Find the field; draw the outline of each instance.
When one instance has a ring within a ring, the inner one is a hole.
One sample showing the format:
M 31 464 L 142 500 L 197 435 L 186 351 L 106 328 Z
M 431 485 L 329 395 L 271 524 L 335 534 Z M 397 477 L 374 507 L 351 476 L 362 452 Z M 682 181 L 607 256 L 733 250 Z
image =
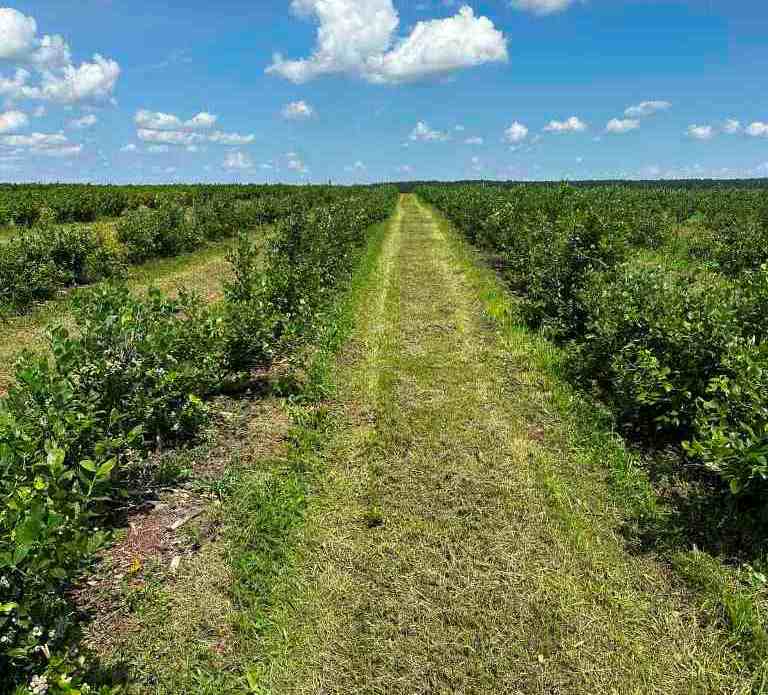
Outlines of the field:
M 660 693 L 768 693 L 768 188 L 743 185 L 425 184 L 406 187 L 169 186 L 163 187 L 12 186 L 0 187 L 0 695 L 80 693 Z

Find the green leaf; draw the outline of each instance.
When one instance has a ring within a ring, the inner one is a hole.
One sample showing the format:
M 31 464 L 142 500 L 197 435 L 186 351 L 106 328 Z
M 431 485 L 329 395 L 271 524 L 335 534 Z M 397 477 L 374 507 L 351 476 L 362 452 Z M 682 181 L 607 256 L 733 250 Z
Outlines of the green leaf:
M 18 608 L 18 604 L 13 602 L 8 603 L 0 603 L 0 614 L 7 614 Z
M 92 473 L 97 473 L 97 466 L 95 462 L 89 459 L 80 461 L 80 466 L 84 469 Z
M 109 477 L 110 473 L 114 468 L 116 464 L 116 459 L 112 458 L 103 464 L 99 467 L 97 473 L 97 477 L 101 479 Z

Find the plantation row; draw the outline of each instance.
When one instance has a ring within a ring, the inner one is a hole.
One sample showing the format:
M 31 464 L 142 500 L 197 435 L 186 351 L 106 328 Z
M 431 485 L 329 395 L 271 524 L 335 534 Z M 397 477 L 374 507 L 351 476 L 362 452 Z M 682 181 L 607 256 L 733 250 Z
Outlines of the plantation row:
M 104 186 L 61 184 L 20 185 L 4 184 L 0 186 L 0 226 L 31 227 L 41 223 L 58 223 L 91 222 L 104 217 L 117 217 L 125 211 L 142 207 L 154 208 L 170 201 L 187 207 L 197 202 L 204 202 L 212 197 L 227 198 L 231 200 L 246 200 L 265 195 L 282 195 L 290 187 L 279 185 L 270 186 L 258 185 L 209 185 L 203 186 L 181 185 L 147 186 Z
M 238 188 L 220 191 L 201 190 L 184 202 L 179 195 L 160 200 L 154 208 L 144 207 L 124 211 L 116 223 L 114 236 L 100 228 L 37 223 L 35 227 L 18 233 L 0 247 L 0 312 L 23 312 L 36 302 L 49 299 L 62 289 L 123 275 L 127 264 L 143 262 L 152 258 L 171 256 L 198 248 L 207 242 L 224 238 L 259 225 L 270 224 L 296 210 L 337 199 L 340 194 L 324 188 L 304 189 L 282 188 L 271 193 L 264 187 L 245 190 Z
M 768 218 L 765 191 L 707 190 L 698 192 L 623 188 L 519 187 L 510 189 L 436 186 L 419 189 L 418 193 L 448 216 L 471 241 L 494 256 L 506 282 L 518 294 L 524 319 L 566 346 L 569 375 L 609 403 L 629 435 L 641 437 L 655 445 L 680 444 L 688 459 L 717 473 L 735 494 L 766 499 L 768 472 L 768 276 Z
M 116 503 L 125 498 L 141 459 L 160 442 L 169 447 L 194 437 L 208 418 L 207 397 L 246 382 L 253 369 L 266 370 L 276 357 L 298 359 L 311 345 L 347 286 L 368 237 L 369 226 L 390 216 L 398 195 L 393 188 L 330 191 L 305 190 L 303 201 L 281 217 L 265 250 L 258 251 L 249 237 L 241 234 L 231 255 L 234 279 L 224 285 L 224 301 L 210 306 L 188 294 L 172 299 L 155 290 L 145 297 L 134 296 L 121 284 L 103 284 L 85 291 L 73 299 L 76 326 L 71 333 L 59 328 L 50 333 L 51 359 L 25 355 L 17 367 L 16 382 L 0 402 L 0 674 L 0 693 L 27 692 L 32 684 L 47 683 L 49 694 L 86 692 L 87 672 L 69 647 L 76 622 L 63 590 L 91 555 L 108 541 L 109 533 L 98 529 Z

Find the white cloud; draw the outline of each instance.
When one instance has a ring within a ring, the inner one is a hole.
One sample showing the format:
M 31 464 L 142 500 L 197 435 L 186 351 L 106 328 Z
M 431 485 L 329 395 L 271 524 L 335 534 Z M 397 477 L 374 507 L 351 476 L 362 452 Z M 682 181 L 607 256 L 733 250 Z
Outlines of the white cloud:
M 723 129 L 725 133 L 730 134 L 739 134 L 742 130 L 742 126 L 739 120 L 733 119 L 728 119 L 725 123 Z
M 584 132 L 588 127 L 586 123 L 582 121 L 576 116 L 573 116 L 564 121 L 552 120 L 544 129 L 545 131 L 561 133 L 566 132 Z
M 297 154 L 292 152 L 286 154 L 287 160 L 287 168 L 300 174 L 305 174 L 309 172 L 309 169 Z
M 313 107 L 302 100 L 288 103 L 281 111 L 283 118 L 291 120 L 298 120 L 311 118 L 315 115 L 315 111 Z
M 62 132 L 56 133 L 43 133 L 35 132 L 28 135 L 0 135 L 0 146 L 14 149 L 7 154 L 14 156 L 25 154 L 32 154 L 53 157 L 67 157 L 79 155 L 83 148 L 81 144 L 73 145 Z
M 137 146 L 132 143 L 130 143 L 120 148 L 120 151 L 125 153 L 134 152 L 137 150 Z
M 48 100 L 65 104 L 105 100 L 112 95 L 121 71 L 119 63 L 95 53 L 91 62 L 82 62 L 78 68 L 72 64 L 69 48 L 60 36 L 45 36 L 40 39 L 34 38 L 31 46 L 18 30 L 20 23 L 7 12 L 21 15 L 14 10 L 0 9 L 0 27 L 0 56 L 18 64 L 13 78 L 0 77 L 0 94 L 12 100 L 27 99 Z M 36 70 L 41 78 L 38 85 L 30 84 L 33 76 L 29 68 Z M 34 18 L 25 18 L 31 21 L 34 26 Z
M 422 141 L 426 142 L 433 141 L 446 141 L 450 139 L 450 135 L 447 133 L 431 129 L 427 123 L 423 121 L 419 121 L 410 135 L 410 140 L 415 141 Z
M 40 92 L 40 98 L 66 104 L 70 104 L 82 101 L 101 101 L 107 99 L 113 92 L 121 71 L 119 65 L 116 61 L 105 58 L 99 54 L 95 54 L 92 62 L 84 62 L 77 68 L 72 65 L 68 65 L 58 72 L 44 72 Z
M 470 7 L 464 5 L 454 17 L 418 22 L 408 37 L 397 40 L 396 35 L 400 20 L 391 0 L 292 0 L 291 8 L 299 16 L 317 19 L 319 26 L 314 54 L 309 58 L 298 60 L 286 60 L 277 53 L 267 72 L 279 75 L 298 84 L 323 75 L 344 73 L 355 75 L 374 83 L 403 83 L 445 74 L 490 62 L 506 61 L 508 57 L 505 38 L 486 17 L 476 17 Z
M 464 143 L 467 145 L 483 145 L 485 140 L 481 137 L 471 137 L 466 139 L 465 139 Z
M 614 118 L 607 123 L 606 132 L 616 134 L 623 134 L 639 128 L 640 126 L 640 121 L 635 119 L 618 119 Z
M 206 112 L 199 113 L 192 118 L 186 121 L 182 121 L 178 116 L 161 112 L 153 112 L 143 109 L 137 112 L 134 117 L 135 124 L 140 128 L 152 130 L 167 130 L 176 131 L 209 129 L 217 122 L 218 117 Z
M 512 6 L 518 9 L 526 11 L 530 11 L 536 14 L 545 15 L 555 13 L 567 9 L 575 0 L 512 0 Z
M 240 151 L 234 151 L 228 153 L 226 156 L 223 164 L 224 168 L 231 170 L 244 170 L 253 168 L 254 164 L 250 157 L 246 154 Z
M 245 135 L 234 133 L 228 133 L 217 131 L 206 137 L 208 141 L 216 144 L 236 146 L 250 144 L 255 140 L 255 135 L 251 134 Z
M 768 137 L 768 123 L 762 122 L 752 122 L 744 131 L 749 135 L 753 137 Z
M 29 120 L 26 114 L 19 111 L 14 110 L 3 113 L 0 113 L 0 133 L 6 133 L 19 130 L 27 126 L 29 122 Z
M 190 145 L 205 139 L 201 134 L 183 131 L 157 130 L 141 128 L 137 130 L 137 137 L 141 140 L 145 142 L 179 145 Z
M 147 152 L 151 154 L 162 154 L 166 153 L 170 151 L 169 145 L 151 145 L 147 147 Z
M 668 110 L 672 106 L 671 102 L 659 100 L 654 101 L 644 101 L 637 105 L 631 106 L 626 109 L 624 115 L 629 118 L 648 117 L 660 111 Z
M 520 143 L 527 138 L 529 131 L 527 127 L 520 122 L 514 121 L 504 132 L 504 140 L 509 143 L 516 144 Z
M 68 143 L 66 136 L 62 133 L 49 134 L 39 133 L 36 132 L 29 135 L 8 135 L 0 136 L 0 144 L 10 147 L 30 147 L 34 148 L 64 145 Z
M 50 148 L 41 148 L 32 150 L 34 153 L 45 156 L 52 157 L 58 157 L 62 158 L 76 156 L 82 152 L 83 147 L 81 144 Z
M 185 127 L 195 129 L 208 129 L 213 127 L 218 120 L 218 116 L 205 112 L 200 112 L 191 119 L 185 122 Z
M 689 137 L 700 140 L 709 140 L 713 138 L 715 134 L 715 132 L 712 126 L 706 125 L 701 126 L 694 124 L 689 126 L 686 132 Z
M 85 129 L 94 126 L 98 121 L 97 117 L 93 114 L 89 114 L 80 118 L 71 120 L 69 123 L 69 128 L 81 129 Z
M 36 46 L 37 36 L 37 26 L 34 18 L 25 16 L 20 12 L 11 8 L 0 8 L 0 58 L 8 60 L 26 60 Z

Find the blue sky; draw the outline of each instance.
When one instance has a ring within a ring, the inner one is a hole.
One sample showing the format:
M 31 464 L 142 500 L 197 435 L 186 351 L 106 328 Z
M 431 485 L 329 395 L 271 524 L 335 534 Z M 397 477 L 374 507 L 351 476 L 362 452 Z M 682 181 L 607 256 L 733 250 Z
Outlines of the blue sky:
M 152 0 L 38 0 L 8 3 L 0 11 L 0 179 L 10 181 L 164 182 L 169 181 L 360 181 L 475 178 L 540 179 L 768 176 L 768 4 L 762 0 L 395 0 L 237 0 L 170 2 Z

